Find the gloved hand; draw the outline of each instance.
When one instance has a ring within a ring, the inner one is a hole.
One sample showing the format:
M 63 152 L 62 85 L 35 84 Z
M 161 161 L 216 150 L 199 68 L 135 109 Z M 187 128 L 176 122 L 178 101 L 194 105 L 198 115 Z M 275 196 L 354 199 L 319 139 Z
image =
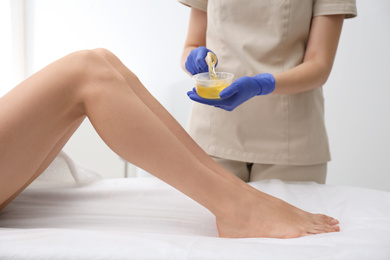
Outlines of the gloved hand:
M 185 63 L 185 67 L 189 73 L 190 72 L 193 76 L 194 75 L 199 73 L 208 72 L 208 66 L 205 60 L 206 57 L 208 52 L 210 52 L 210 50 L 203 46 L 201 46 L 197 48 L 192 50 L 188 56 L 187 59 Z
M 232 111 L 238 106 L 248 100 L 257 95 L 265 95 L 269 94 L 273 92 L 275 88 L 275 80 L 273 75 L 268 73 L 264 73 L 251 77 L 245 76 L 237 79 L 229 86 L 220 92 L 221 99 L 205 99 L 199 96 L 194 89 L 186 94 L 192 99 L 192 100 L 203 104 L 215 106 L 228 111 Z

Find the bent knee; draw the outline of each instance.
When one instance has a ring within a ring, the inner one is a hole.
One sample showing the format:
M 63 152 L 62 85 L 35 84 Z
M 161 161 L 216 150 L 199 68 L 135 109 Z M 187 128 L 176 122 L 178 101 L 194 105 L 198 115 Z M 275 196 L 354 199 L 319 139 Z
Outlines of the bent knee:
M 94 77 L 98 76 L 101 72 L 108 71 L 109 67 L 110 67 L 108 63 L 97 53 L 95 51 L 89 50 L 83 50 L 71 54 L 73 60 L 74 66 L 75 71 L 73 72 L 80 74 L 79 77 L 84 78 L 86 78 L 90 76 Z
M 66 84 L 67 92 L 71 91 L 78 102 L 84 103 L 85 100 L 89 95 L 94 94 L 104 95 L 106 91 L 124 83 L 124 80 L 120 73 L 113 68 L 104 58 L 94 51 L 90 50 L 84 50 L 76 52 L 70 54 L 63 59 L 63 73 L 61 74 L 62 78 L 66 79 Z
M 95 51 L 89 50 L 85 50 L 74 53 L 73 61 L 74 65 L 73 70 L 74 75 L 78 82 L 78 86 L 87 86 L 91 84 L 102 83 L 107 81 L 111 81 L 120 80 L 121 76 L 100 54 Z
M 94 48 L 96 49 L 92 49 L 91 51 L 97 54 L 108 61 L 114 58 L 117 58 L 115 54 L 114 54 L 110 51 L 104 48 Z
M 81 89 L 84 96 L 94 96 L 97 94 L 101 96 L 108 91 L 112 91 L 116 88 L 121 87 L 127 84 L 126 80 L 120 73 L 107 59 L 107 58 L 113 54 L 107 50 L 103 49 L 96 49 L 94 50 L 88 50 L 82 51 L 77 55 L 76 59 L 78 59 L 77 72 L 80 79 L 80 83 L 78 88 Z
M 113 67 L 121 73 L 130 81 L 139 81 L 139 80 L 138 76 L 133 73 L 130 69 L 126 67 L 118 57 L 110 51 L 106 49 L 102 48 L 97 48 L 92 50 L 94 52 L 100 56 L 109 63 Z

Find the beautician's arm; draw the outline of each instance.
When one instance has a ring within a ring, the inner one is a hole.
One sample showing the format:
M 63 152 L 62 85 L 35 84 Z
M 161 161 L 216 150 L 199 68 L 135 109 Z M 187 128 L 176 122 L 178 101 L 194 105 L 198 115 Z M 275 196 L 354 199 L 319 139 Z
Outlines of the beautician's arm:
M 207 17 L 207 13 L 198 9 L 192 7 L 190 17 L 187 36 L 181 58 L 181 63 L 183 70 L 187 72 L 187 70 L 185 67 L 185 63 L 189 54 L 192 50 L 197 48 L 201 46 L 205 46 L 206 44 Z
M 276 84 L 274 93 L 279 94 L 292 94 L 306 91 L 320 87 L 326 82 L 331 71 L 336 53 L 344 18 L 344 15 L 331 15 L 327 16 L 318 16 L 313 18 L 309 39 L 303 62 L 303 63 L 289 70 L 278 74 L 274 74 Z
M 313 18 L 310 34 L 303 62 L 299 65 L 282 73 L 274 74 L 276 85 L 273 93 L 280 94 L 291 94 L 298 93 L 321 87 L 326 81 L 331 71 L 336 53 L 344 18 L 344 15 L 330 15 L 328 16 L 317 16 Z M 185 43 L 181 59 L 182 68 L 186 71 L 185 67 L 185 63 L 190 52 L 200 46 L 205 46 L 206 42 L 207 18 L 207 13 L 195 8 L 191 8 L 191 12 L 187 37 Z

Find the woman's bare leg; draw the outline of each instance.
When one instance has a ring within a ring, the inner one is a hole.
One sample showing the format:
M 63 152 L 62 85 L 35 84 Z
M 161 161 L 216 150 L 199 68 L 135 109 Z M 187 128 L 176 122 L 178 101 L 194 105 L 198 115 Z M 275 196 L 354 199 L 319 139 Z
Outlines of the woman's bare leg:
M 48 154 L 39 167 L 27 182 L 9 198 L 3 203 L 4 205 L 1 204 L 1 199 L 0 202 L 0 210 L 6 205 L 9 203 L 17 196 L 46 169 L 59 153 L 73 134 L 77 129 L 80 125 L 84 119 L 84 117 L 81 117 L 80 119 L 75 122 L 59 141 L 55 144 L 53 148 Z
M 196 143 L 171 115 L 148 91 L 139 81 L 134 73 L 133 73 L 121 62 L 119 58 L 109 51 L 105 49 L 95 49 L 94 51 L 108 62 L 123 76 L 134 91 L 143 102 L 153 112 L 163 121 L 168 128 L 199 161 L 201 163 L 215 172 L 245 189 L 251 190 L 253 194 L 260 197 L 263 201 L 268 199 L 274 206 L 279 205 L 281 208 L 290 209 L 301 215 L 305 215 L 306 213 L 284 202 L 260 192 L 247 184 L 218 164 L 201 149 Z M 334 228 L 333 230 L 340 230 L 336 225 L 340 222 L 332 218 L 329 218 L 319 214 L 314 215 L 310 215 L 311 221 L 318 223 L 322 223 L 324 221 Z M 219 226 L 221 235 L 224 233 L 222 221 Z M 311 233 L 318 233 L 319 229 L 318 230 Z M 230 236 L 227 233 L 226 236 Z
M 331 218 L 321 215 L 315 215 L 299 210 L 284 202 L 260 192 L 256 194 L 246 188 L 234 178 L 227 178 L 217 173 L 205 164 L 200 163 L 200 157 L 194 156 L 194 152 L 178 138 L 167 125 L 172 124 L 161 120 L 134 91 L 133 86 L 143 86 L 134 75 L 129 82 L 120 73 L 94 52 L 84 51 L 67 56 L 42 70 L 21 84 L 0 100 L 0 190 L 0 207 L 4 207 L 7 201 L 29 183 L 37 174 L 54 151 L 60 141 L 68 138 L 67 134 L 77 123 L 82 118 L 87 115 L 102 139 L 120 156 L 148 171 L 186 194 L 210 210 L 216 216 L 221 236 L 234 237 L 293 237 L 316 233 L 336 231 L 338 228 Z
M 137 78 L 137 76 L 128 69 L 120 60 L 120 59 L 111 52 L 105 49 L 94 49 L 94 51 L 108 62 L 122 75 L 133 90 L 142 101 L 168 128 L 187 148 L 188 150 L 192 152 L 194 156 L 198 158 L 200 162 L 204 164 L 211 169 L 225 177 L 236 182 L 244 188 L 255 190 L 255 189 L 243 182 L 238 182 L 236 177 L 217 163 L 201 149 L 198 145 L 172 116 L 150 93 Z

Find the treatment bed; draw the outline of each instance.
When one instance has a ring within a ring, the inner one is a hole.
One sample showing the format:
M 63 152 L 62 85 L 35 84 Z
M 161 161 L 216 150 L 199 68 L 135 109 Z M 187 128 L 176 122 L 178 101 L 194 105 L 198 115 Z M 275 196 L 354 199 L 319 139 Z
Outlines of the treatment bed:
M 322 185 L 311 183 L 288 183 L 276 180 L 261 181 L 250 183 L 253 187 L 282 199 L 306 211 L 323 213 L 339 219 L 341 232 L 322 234 L 292 239 L 250 238 L 244 239 L 218 238 L 214 216 L 206 209 L 170 186 L 154 177 L 141 178 L 101 179 L 93 172 L 80 165 L 73 162 L 66 155 L 54 162 L 41 178 L 37 180 L 0 213 L 0 260 L 25 259 L 105 259 L 224 259 L 338 259 L 349 260 L 368 259 L 373 260 L 390 259 L 390 193 L 386 192 L 354 187 Z M 71 171 L 77 179 L 77 184 L 69 177 Z

